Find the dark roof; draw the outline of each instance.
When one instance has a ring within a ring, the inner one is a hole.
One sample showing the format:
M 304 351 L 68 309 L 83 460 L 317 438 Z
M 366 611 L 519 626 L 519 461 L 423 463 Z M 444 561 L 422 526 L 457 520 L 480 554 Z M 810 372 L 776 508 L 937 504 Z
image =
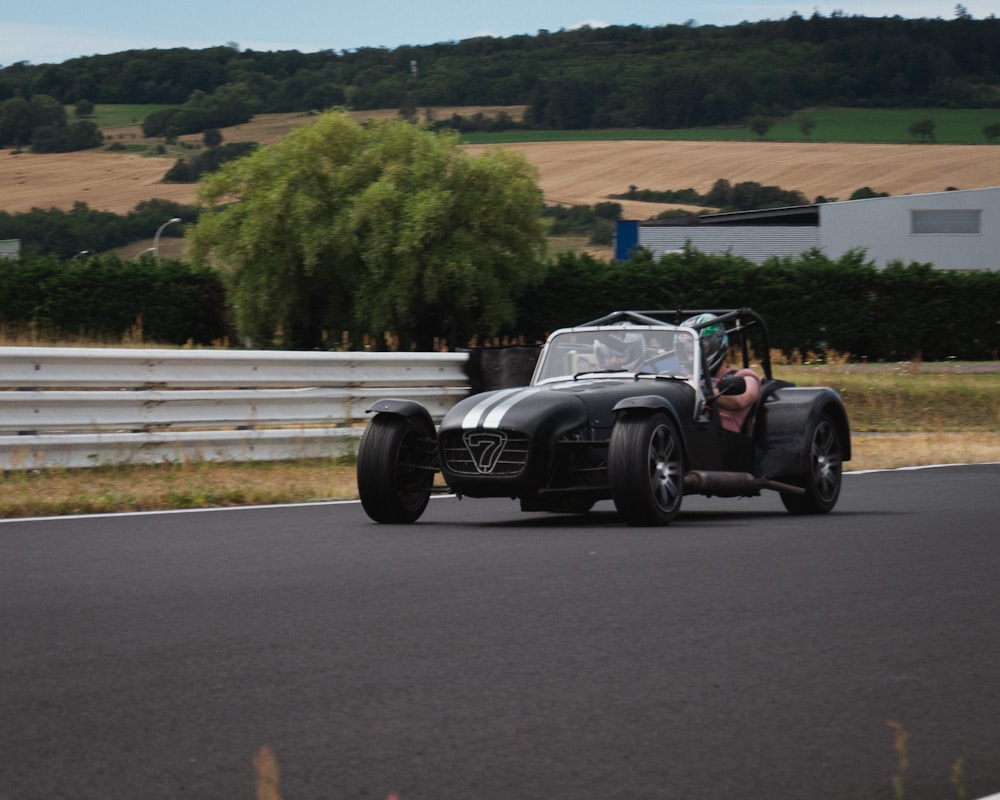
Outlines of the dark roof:
M 732 212 L 642 221 L 641 226 L 687 226 L 710 225 L 742 225 L 819 226 L 819 207 L 817 203 L 807 205 L 768 209 Z

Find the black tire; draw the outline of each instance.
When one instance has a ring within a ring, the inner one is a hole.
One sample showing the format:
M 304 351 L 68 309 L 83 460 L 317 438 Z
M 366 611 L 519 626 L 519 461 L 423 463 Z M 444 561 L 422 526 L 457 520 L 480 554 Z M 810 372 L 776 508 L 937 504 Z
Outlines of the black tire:
M 677 516 L 683 499 L 684 461 L 683 447 L 675 424 L 665 413 L 622 416 L 615 424 L 609 444 L 608 469 L 610 488 L 618 514 L 629 524 L 635 526 L 667 525 Z
M 781 499 L 786 509 L 793 514 L 820 514 L 829 512 L 835 505 L 839 496 L 842 479 L 842 461 L 843 445 L 839 428 L 831 415 L 824 411 L 808 431 L 806 456 L 808 467 L 807 473 L 788 481 L 805 489 L 805 494 L 781 493 Z
M 434 479 L 435 459 L 432 432 L 420 430 L 425 425 L 394 414 L 378 414 L 369 421 L 359 445 L 357 465 L 357 483 L 362 506 L 370 518 L 379 523 L 413 523 L 421 516 L 427 505 Z

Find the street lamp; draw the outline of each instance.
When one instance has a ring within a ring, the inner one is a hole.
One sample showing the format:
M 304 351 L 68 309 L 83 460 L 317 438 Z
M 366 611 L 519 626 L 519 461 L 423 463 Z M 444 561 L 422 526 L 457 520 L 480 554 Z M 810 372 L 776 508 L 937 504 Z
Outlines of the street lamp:
M 156 231 L 154 238 L 152 250 L 154 255 L 154 259 L 158 261 L 159 255 L 159 241 L 161 234 L 165 228 L 171 224 L 183 222 L 182 218 L 175 217 L 162 224 Z

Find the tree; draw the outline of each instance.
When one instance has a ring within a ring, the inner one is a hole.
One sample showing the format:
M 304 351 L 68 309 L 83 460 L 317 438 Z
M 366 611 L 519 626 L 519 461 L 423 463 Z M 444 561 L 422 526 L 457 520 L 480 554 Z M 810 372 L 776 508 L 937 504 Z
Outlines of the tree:
M 817 124 L 816 119 L 810 115 L 805 114 L 797 116 L 797 124 L 800 131 L 806 138 L 810 137 Z
M 202 203 L 219 206 L 217 212 L 204 214 L 190 233 L 191 253 L 198 264 L 211 259 L 227 276 L 238 331 L 261 347 L 270 342 L 300 348 L 323 347 L 323 331 L 339 332 L 354 328 L 381 338 L 384 334 L 426 348 L 437 335 L 460 345 L 477 332 L 490 335 L 515 320 L 515 295 L 538 281 L 545 236 L 541 220 L 542 194 L 535 182 L 535 172 L 521 153 L 493 148 L 474 158 L 460 150 L 454 132 L 431 133 L 426 127 L 397 120 L 372 121 L 361 126 L 345 112 L 328 112 L 278 142 L 230 164 L 204 179 L 198 191 Z
M 990 143 L 993 143 L 1000 139 L 1000 123 L 995 123 L 984 126 L 983 131 L 984 135 Z
M 19 146 L 29 144 L 32 136 L 33 126 L 30 102 L 21 97 L 14 97 L 0 103 L 0 147 L 10 145 Z
M 935 136 L 935 124 L 932 119 L 926 118 L 922 118 L 912 123 L 909 127 L 908 131 L 912 137 L 927 140 L 934 140 Z
M 891 196 L 885 192 L 875 192 L 869 185 L 858 189 L 853 192 L 848 199 L 850 200 L 867 199 L 885 197 Z
M 82 150 L 100 146 L 103 142 L 103 135 L 95 123 L 89 120 L 81 120 L 68 127 L 64 126 L 47 125 L 34 128 L 32 135 L 32 150 L 37 153 L 49 153 L 70 152 Z
M 713 185 L 711 189 L 704 199 L 705 205 L 710 207 L 723 208 L 731 206 L 733 201 L 733 189 L 731 183 L 725 179 L 718 179 Z
M 69 126 L 68 135 L 68 147 L 70 152 L 102 146 L 104 139 L 103 134 L 98 126 L 90 120 L 80 120 Z
M 594 207 L 594 212 L 597 217 L 613 222 L 621 220 L 623 210 L 620 203 L 612 202 L 599 202 Z
M 758 115 L 750 119 L 749 128 L 761 138 L 765 137 L 772 126 L 772 121 L 766 117 Z
M 49 95 L 36 94 L 31 97 L 30 102 L 32 124 L 35 128 L 49 126 L 64 128 L 68 125 L 65 109 L 62 104 Z
M 223 140 L 223 135 L 218 128 L 208 128 L 203 133 L 202 140 L 204 145 L 209 148 L 217 147 L 221 145 Z

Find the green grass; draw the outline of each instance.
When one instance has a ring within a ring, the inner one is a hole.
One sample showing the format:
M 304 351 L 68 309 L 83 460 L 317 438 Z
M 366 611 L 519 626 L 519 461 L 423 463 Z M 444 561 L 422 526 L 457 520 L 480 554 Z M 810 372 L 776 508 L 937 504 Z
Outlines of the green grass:
M 983 131 L 984 126 L 1000 123 L 1000 109 L 944 109 L 940 108 L 900 109 L 822 108 L 800 113 L 812 117 L 816 124 L 809 139 L 851 142 L 896 142 L 909 143 L 917 141 L 907 131 L 913 122 L 927 117 L 935 123 L 935 142 L 958 144 L 988 144 Z M 798 128 L 797 114 L 776 123 L 767 135 L 767 139 L 806 140 Z
M 929 118 L 935 123 L 935 141 L 939 143 L 964 144 L 987 144 L 982 128 L 988 125 L 1000 123 L 1000 109 L 962 109 L 922 108 L 918 109 L 846 108 L 836 107 L 797 111 L 787 117 L 775 120 L 763 141 L 829 141 L 871 143 L 912 143 L 916 141 L 908 132 L 909 126 L 918 119 Z M 762 139 L 745 125 L 684 129 L 618 129 L 539 131 L 513 131 L 462 135 L 462 142 L 470 144 L 500 144 L 543 141 L 666 140 L 679 141 L 757 141 Z M 91 119 L 102 129 L 139 125 L 150 112 L 173 106 L 161 104 L 97 104 Z M 807 113 L 817 123 L 808 138 L 798 128 L 798 118 Z M 67 106 L 67 114 L 73 119 L 74 106 Z
M 955 144 L 988 144 L 982 129 L 987 125 L 1000 123 L 1000 109 L 890 109 L 818 108 L 813 110 L 798 112 L 775 122 L 762 141 L 828 141 L 870 143 L 913 143 L 917 141 L 909 133 L 910 124 L 918 120 L 929 117 L 935 124 L 935 142 Z M 462 142 L 469 144 L 499 144 L 546 141 L 656 140 L 679 141 L 760 141 L 760 137 L 745 126 L 661 130 L 655 129 L 622 129 L 555 131 L 514 131 L 463 135 Z M 798 117 L 806 113 L 817 123 L 808 138 L 798 128 Z
M 96 104 L 94 114 L 89 117 L 101 130 L 141 124 L 145 117 L 154 111 L 175 106 L 159 104 Z M 74 106 L 67 106 L 67 114 L 71 119 L 75 113 Z

